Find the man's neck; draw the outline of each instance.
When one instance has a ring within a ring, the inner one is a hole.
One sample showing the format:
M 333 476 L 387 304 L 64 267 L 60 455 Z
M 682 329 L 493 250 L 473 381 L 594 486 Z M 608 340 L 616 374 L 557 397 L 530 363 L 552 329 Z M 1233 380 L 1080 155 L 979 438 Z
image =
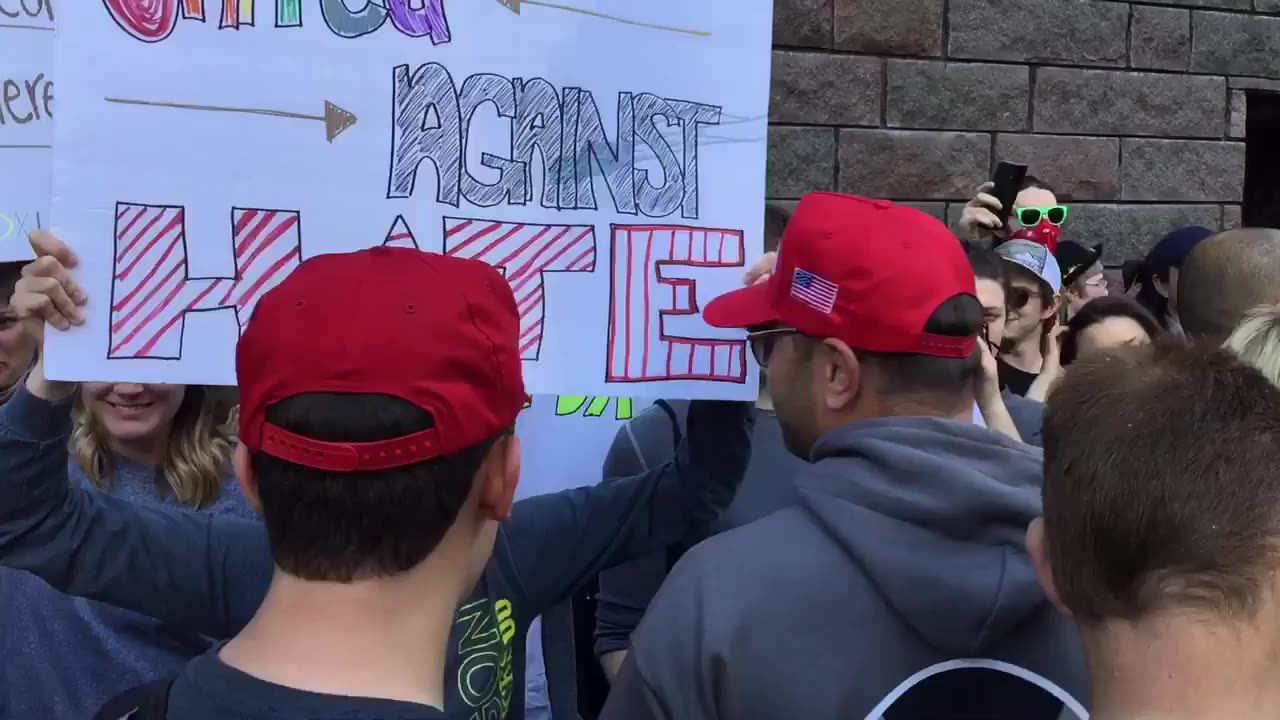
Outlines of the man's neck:
M 1104 628 L 1086 628 L 1085 641 L 1089 651 L 1093 694 L 1091 716 L 1095 720 L 1216 720 L 1272 716 L 1260 709 L 1280 708 L 1280 685 L 1274 681 L 1280 671 L 1280 650 L 1276 638 L 1280 628 L 1274 620 L 1261 617 L 1274 611 L 1264 606 L 1257 620 L 1230 624 L 1219 619 L 1170 614 L 1137 623 L 1110 623 Z
M 1001 353 L 1000 358 L 1005 364 L 1028 373 L 1036 374 L 1040 372 L 1043 362 L 1039 337 L 1034 336 L 1022 341 L 1009 350 Z
M 323 694 L 386 699 L 443 708 L 445 667 L 449 636 L 461 593 L 444 577 L 457 576 L 420 567 L 403 577 L 347 584 L 306 582 L 276 570 L 270 591 L 252 621 L 218 653 L 223 662 L 258 679 L 291 688 Z

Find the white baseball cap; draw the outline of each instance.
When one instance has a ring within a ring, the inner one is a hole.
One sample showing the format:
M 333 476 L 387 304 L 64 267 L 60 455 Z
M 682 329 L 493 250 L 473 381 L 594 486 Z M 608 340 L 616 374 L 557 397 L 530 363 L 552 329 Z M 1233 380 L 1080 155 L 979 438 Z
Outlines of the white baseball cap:
M 1021 239 L 1012 239 L 995 247 L 995 253 L 1005 260 L 1020 266 L 1030 271 L 1050 286 L 1054 294 L 1060 293 L 1062 285 L 1062 277 L 1060 268 L 1055 258 L 1044 245 Z

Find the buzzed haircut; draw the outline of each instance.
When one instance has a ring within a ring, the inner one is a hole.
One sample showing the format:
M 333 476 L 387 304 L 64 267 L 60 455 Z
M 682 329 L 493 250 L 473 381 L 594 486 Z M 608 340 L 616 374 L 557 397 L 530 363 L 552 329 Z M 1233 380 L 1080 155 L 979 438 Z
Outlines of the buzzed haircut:
M 899 414 L 950 414 L 959 408 L 971 406 L 973 401 L 973 384 L 981 372 L 981 351 L 976 349 L 966 358 L 947 358 L 905 353 L 880 353 L 855 350 L 856 357 L 876 376 L 887 401 Z M 975 296 L 962 294 L 945 301 L 926 321 L 924 331 L 931 334 L 952 337 L 977 337 L 985 324 L 984 309 Z
M 1019 187 L 1019 191 L 1030 189 L 1041 189 L 1057 195 L 1056 190 L 1046 182 L 1031 174 L 1026 174 Z
M 256 450 L 249 457 L 258 485 L 263 519 L 275 564 L 289 575 L 310 581 L 342 583 L 401 575 L 419 564 L 434 551 L 456 519 L 472 488 L 474 477 L 493 445 L 511 430 L 454 454 L 391 469 L 333 472 L 299 465 Z M 372 442 L 401 437 L 435 427 L 432 414 L 404 399 L 383 395 L 311 393 L 290 397 L 269 407 L 265 419 L 291 432 L 320 441 Z
M 1177 303 L 1178 318 L 1187 335 L 1219 344 L 1226 339 L 1248 311 L 1258 306 L 1280 302 L 1280 230 L 1252 228 L 1226 231 L 1198 244 L 1180 270 Z
M 1050 395 L 1044 425 L 1045 474 L 1043 496 L 1046 544 L 1058 595 L 1077 621 L 1087 625 L 1110 620 L 1132 621 L 1166 610 L 1187 610 L 1230 618 L 1249 617 L 1280 564 L 1276 551 L 1280 527 L 1280 392 L 1261 374 L 1221 347 L 1169 337 L 1151 345 L 1090 354 L 1077 361 Z

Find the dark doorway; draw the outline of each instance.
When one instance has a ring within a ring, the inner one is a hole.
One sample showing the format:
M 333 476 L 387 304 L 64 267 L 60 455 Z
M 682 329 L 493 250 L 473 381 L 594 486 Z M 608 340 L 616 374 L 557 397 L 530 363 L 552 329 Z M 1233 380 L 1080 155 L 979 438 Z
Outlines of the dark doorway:
M 1245 227 L 1263 227 L 1280 228 L 1280 93 L 1252 90 L 1247 92 L 1246 125 L 1246 165 L 1242 219 Z

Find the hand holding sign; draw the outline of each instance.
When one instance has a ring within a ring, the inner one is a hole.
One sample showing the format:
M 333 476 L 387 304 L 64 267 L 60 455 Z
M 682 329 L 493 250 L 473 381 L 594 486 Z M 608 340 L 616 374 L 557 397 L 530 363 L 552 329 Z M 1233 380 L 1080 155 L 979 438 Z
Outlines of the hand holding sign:
M 87 295 L 71 276 L 70 270 L 76 266 L 77 259 L 73 251 L 52 233 L 37 230 L 31 236 L 31 245 L 37 259 L 23 268 L 22 277 L 16 285 L 11 304 L 18 316 L 33 336 L 42 339 L 46 322 L 63 331 L 83 322 L 82 306 L 87 302 Z
M 23 268 L 22 277 L 15 286 L 15 292 L 10 304 L 29 334 L 42 340 L 46 322 L 63 331 L 84 322 L 82 307 L 87 303 L 87 294 L 71 276 L 70 270 L 77 266 L 78 259 L 68 246 L 51 233 L 37 230 L 31 237 L 31 246 L 37 259 Z M 53 402 L 68 398 L 75 390 L 77 384 L 48 381 L 44 373 L 44 353 L 43 350 L 26 378 L 26 387 L 34 396 Z
M 768 252 L 756 261 L 748 270 L 744 277 L 743 285 L 752 285 L 767 282 L 774 270 L 776 264 L 777 256 L 777 252 Z

